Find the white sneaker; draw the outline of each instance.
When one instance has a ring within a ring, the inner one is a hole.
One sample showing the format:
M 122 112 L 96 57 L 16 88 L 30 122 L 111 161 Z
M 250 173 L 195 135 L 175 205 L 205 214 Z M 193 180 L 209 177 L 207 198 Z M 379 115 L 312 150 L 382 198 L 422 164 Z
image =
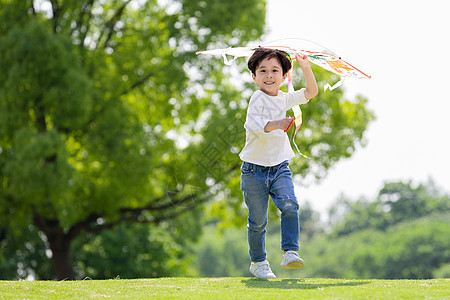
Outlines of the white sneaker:
M 299 269 L 304 267 L 304 263 L 302 259 L 300 258 L 298 253 L 296 251 L 288 250 L 283 256 L 283 258 L 281 264 L 282 267 L 288 269 Z
M 259 262 L 255 262 L 257 263 L 252 262 L 249 270 L 255 277 L 260 278 L 268 279 L 277 277 L 275 275 L 270 268 L 269 263 L 266 259 L 265 261 Z

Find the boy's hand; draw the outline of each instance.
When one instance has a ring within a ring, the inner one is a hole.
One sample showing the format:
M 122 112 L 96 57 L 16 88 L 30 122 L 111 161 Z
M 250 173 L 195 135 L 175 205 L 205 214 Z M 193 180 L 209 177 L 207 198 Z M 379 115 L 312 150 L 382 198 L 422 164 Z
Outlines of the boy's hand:
M 300 54 L 296 54 L 295 58 L 300 66 L 304 75 L 305 79 L 305 96 L 308 100 L 314 97 L 318 94 L 318 87 L 307 56 L 305 55 Z
M 304 67 L 310 67 L 308 57 L 305 55 L 300 54 L 296 54 L 295 57 L 295 59 L 303 70 Z
M 284 131 L 285 131 L 289 128 L 292 123 L 293 119 L 292 117 L 285 117 L 287 118 L 282 118 L 284 119 L 279 120 L 279 125 L 280 127 L 278 128 Z
M 293 122 L 293 118 L 291 117 L 287 117 L 279 120 L 269 121 L 264 128 L 265 132 L 270 132 L 277 129 L 280 129 L 284 131 L 288 131 L 287 130 L 292 123 Z

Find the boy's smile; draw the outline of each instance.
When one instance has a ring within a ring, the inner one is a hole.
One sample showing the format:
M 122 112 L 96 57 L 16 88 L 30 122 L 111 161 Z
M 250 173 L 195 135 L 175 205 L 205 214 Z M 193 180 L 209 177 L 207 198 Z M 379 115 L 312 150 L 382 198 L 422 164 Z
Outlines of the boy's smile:
M 257 84 L 261 91 L 271 96 L 275 96 L 278 95 L 279 88 L 282 83 L 286 78 L 287 74 L 283 75 L 283 71 L 281 66 L 277 58 L 264 58 L 258 66 L 255 71 L 256 74 L 252 74 L 253 81 Z

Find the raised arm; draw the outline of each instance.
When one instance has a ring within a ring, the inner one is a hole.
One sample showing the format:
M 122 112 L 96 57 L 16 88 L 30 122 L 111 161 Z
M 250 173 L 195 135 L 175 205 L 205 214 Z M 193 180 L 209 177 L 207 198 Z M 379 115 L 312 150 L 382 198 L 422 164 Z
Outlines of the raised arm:
M 305 81 L 305 96 L 308 100 L 314 97 L 318 94 L 318 88 L 316 80 L 309 63 L 309 61 L 306 55 L 296 54 L 295 59 L 300 66 L 304 75 Z

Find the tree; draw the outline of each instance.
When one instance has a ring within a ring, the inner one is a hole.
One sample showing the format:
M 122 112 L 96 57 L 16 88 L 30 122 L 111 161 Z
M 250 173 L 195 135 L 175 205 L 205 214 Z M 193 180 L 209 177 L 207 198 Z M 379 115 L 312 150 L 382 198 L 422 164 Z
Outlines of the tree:
M 75 279 L 70 249 L 71 244 L 83 232 L 95 234 L 125 222 L 161 224 L 212 199 L 217 212 L 231 211 L 231 219 L 242 214 L 238 154 L 243 145 L 245 111 L 251 86 L 249 80 L 242 85 L 233 83 L 233 78 L 245 71 L 245 62 L 241 62 L 234 68 L 226 68 L 219 59 L 195 56 L 195 50 L 244 44 L 262 36 L 265 16 L 265 1 L 175 0 L 167 1 L 107 0 L 59 0 L 43 1 L 3 0 L 0 12 L 0 218 L 10 237 L 12 227 L 33 225 L 47 240 L 57 279 Z M 351 101 L 345 98 L 343 89 L 324 93 L 304 110 L 305 119 L 301 139 L 302 148 L 311 160 L 295 159 L 291 169 L 301 177 L 322 178 L 329 167 L 342 158 L 351 156 L 358 145 L 364 143 L 363 133 L 374 116 L 365 107 L 366 99 L 360 96 Z M 320 86 L 339 79 L 325 71 L 314 68 Z
M 330 219 L 334 224 L 333 234 L 338 236 L 369 228 L 373 228 L 383 230 L 395 224 L 409 220 L 412 220 L 435 213 L 446 212 L 450 211 L 449 200 L 449 196 L 438 189 L 431 178 L 428 183 L 415 185 L 411 181 L 403 182 L 386 182 L 379 192 L 377 197 L 373 202 L 366 199 L 360 199 L 356 201 L 351 201 L 343 196 L 337 200 L 330 210 Z
M 314 237 L 323 233 L 324 231 L 323 225 L 320 220 L 320 215 L 318 212 L 314 211 L 309 202 L 305 202 L 307 203 L 302 204 L 300 208 L 300 219 L 301 241 L 309 241 Z
M 331 233 L 323 236 L 312 239 L 308 247 L 304 247 L 303 255 L 309 258 L 311 268 L 306 276 L 325 276 L 351 278 L 403 278 L 418 279 L 431 278 L 445 274 L 445 266 L 448 265 L 450 255 L 448 238 L 449 232 L 450 196 L 436 186 L 431 179 L 425 183 L 415 184 L 411 181 L 403 181 L 385 182 L 375 199 L 369 200 L 363 198 L 353 201 L 341 195 L 330 210 L 330 220 L 333 227 Z
M 378 197 L 378 205 L 383 211 L 389 214 L 387 222 L 390 224 L 398 223 L 406 220 L 410 220 L 434 213 L 449 211 L 450 209 L 450 196 L 444 193 L 438 189 L 431 178 L 427 183 L 415 185 L 411 181 L 403 182 L 387 182 L 380 191 Z
M 191 273 L 190 263 L 193 258 L 193 247 L 201 234 L 199 234 L 202 224 L 197 220 L 201 215 L 201 209 L 197 208 L 174 219 L 168 220 L 161 224 L 144 226 L 137 224 L 124 223 L 110 229 L 102 231 L 98 234 L 85 234 L 74 240 L 72 249 L 76 249 L 73 254 L 73 258 L 76 263 L 75 268 L 78 278 L 83 278 L 87 276 L 91 278 L 130 278 L 178 276 Z
M 202 214 L 202 207 L 198 207 L 174 219 L 167 220 L 157 225 L 149 224 L 148 225 L 124 223 L 97 233 L 83 232 L 71 243 L 71 250 L 76 278 L 109 279 L 118 277 L 125 278 L 173 276 L 192 275 L 192 269 L 191 262 L 193 258 L 194 246 L 201 234 L 204 225 L 198 221 Z M 0 241 L 0 280 L 17 279 L 29 279 L 50 280 L 54 277 L 52 269 L 52 264 L 49 258 L 48 242 L 46 236 L 33 225 L 27 225 L 26 227 L 18 226 L 0 230 L 3 234 Z
M 447 237 L 450 233 L 449 220 L 449 213 L 434 214 L 414 220 L 410 220 L 390 226 L 385 231 L 372 228 L 355 231 L 349 234 L 336 237 L 328 235 L 313 239 L 307 246 L 303 247 L 302 256 L 308 264 L 305 276 L 312 277 L 357 278 L 410 279 L 420 279 L 433 278 L 435 273 L 450 262 L 450 241 Z

